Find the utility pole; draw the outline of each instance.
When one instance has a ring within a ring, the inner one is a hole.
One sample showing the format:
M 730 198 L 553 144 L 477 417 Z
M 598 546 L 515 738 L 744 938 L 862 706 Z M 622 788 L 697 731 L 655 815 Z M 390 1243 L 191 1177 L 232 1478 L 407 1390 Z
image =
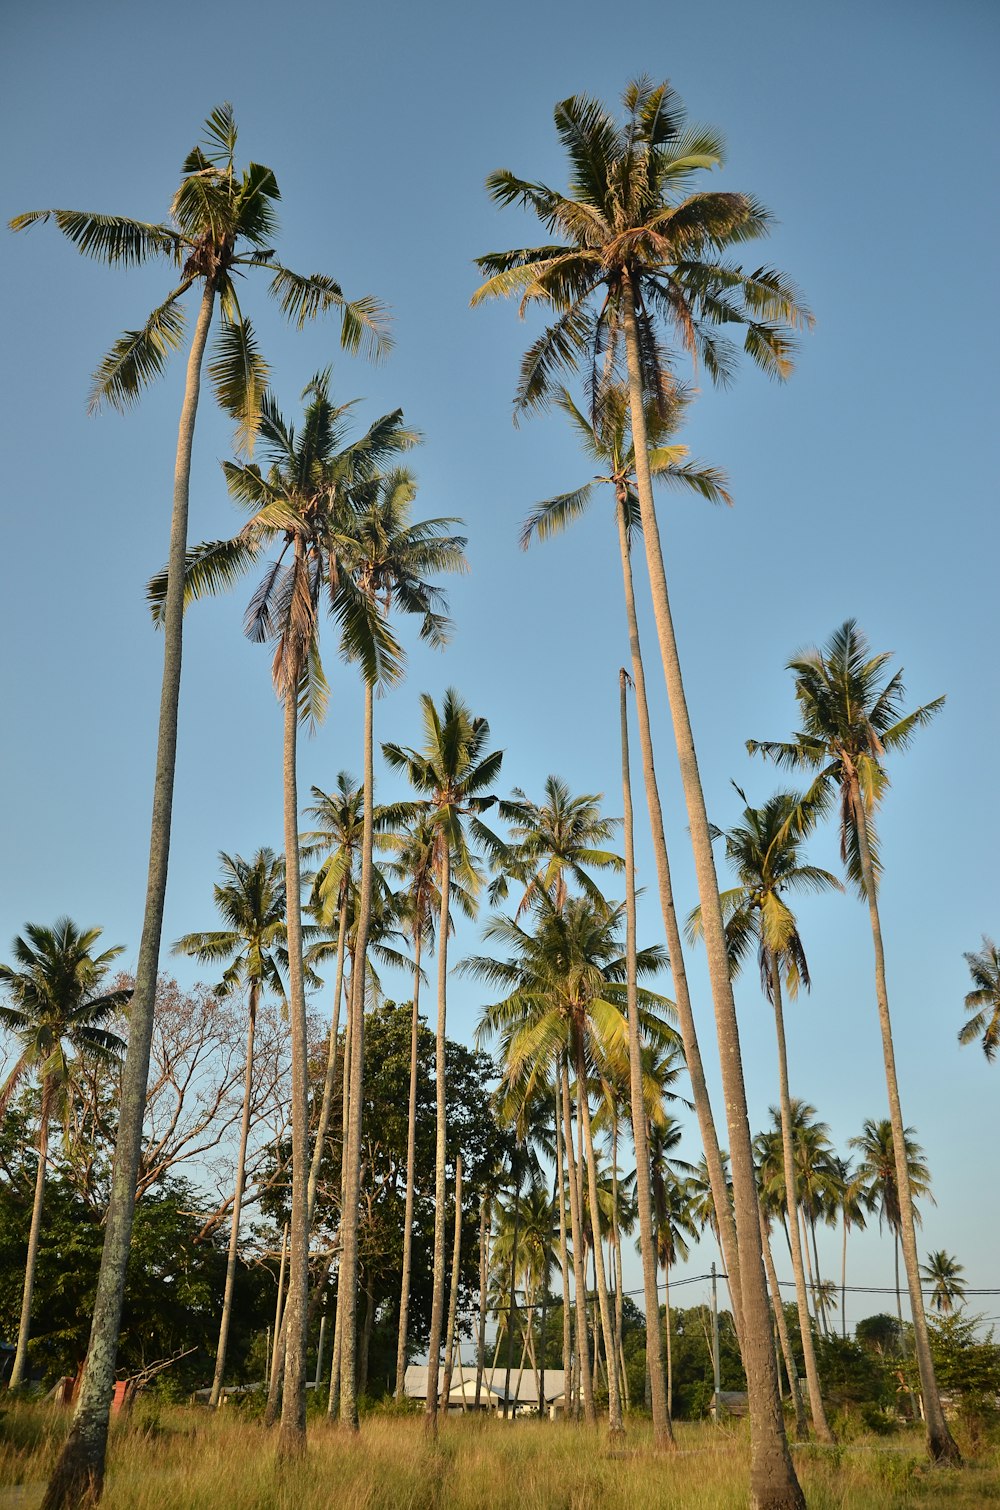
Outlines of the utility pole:
M 720 1421 L 720 1350 L 719 1337 L 716 1264 L 713 1259 L 711 1270 L 712 1289 L 713 1347 L 714 1397 L 713 1410 L 716 1423 Z

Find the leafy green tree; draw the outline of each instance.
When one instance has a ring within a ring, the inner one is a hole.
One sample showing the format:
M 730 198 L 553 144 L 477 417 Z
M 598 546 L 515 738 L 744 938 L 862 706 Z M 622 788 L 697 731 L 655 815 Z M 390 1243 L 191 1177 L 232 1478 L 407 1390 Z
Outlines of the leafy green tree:
M 1000 1046 L 1000 951 L 993 940 L 984 935 L 981 950 L 964 954 L 973 982 L 973 989 L 965 996 L 965 1009 L 973 1015 L 959 1032 L 959 1042 L 964 1045 L 980 1038 L 987 1060 L 992 1063 Z
M 434 1281 L 426 1405 L 429 1429 L 437 1433 L 439 1359 L 443 1324 L 445 1258 L 447 1085 L 446 1072 L 447 953 L 453 872 L 474 896 L 479 887 L 479 871 L 473 860 L 476 848 L 496 858 L 502 851 L 501 843 L 479 816 L 495 804 L 497 798 L 489 791 L 499 774 L 504 752 L 489 751 L 490 727 L 485 717 L 473 716 L 454 689 L 447 689 L 440 712 L 428 693 L 420 695 L 425 739 L 420 751 L 390 743 L 382 746 L 389 768 L 404 772 L 421 797 L 410 805 L 410 817 L 423 813 L 431 818 L 437 830 L 436 875 L 440 904 L 438 935 L 437 1027 L 435 1048 L 437 1121 L 435 1192 Z
M 31 1221 L 25 1264 L 17 1346 L 8 1387 L 18 1390 L 26 1376 L 34 1285 L 41 1229 L 50 1123 L 70 1095 L 78 1060 L 85 1056 L 110 1059 L 123 1053 L 126 1044 L 109 1026 L 124 1010 L 132 994 L 128 989 L 101 990 L 111 965 L 124 951 L 121 945 L 93 954 L 101 928 L 79 929 L 69 917 L 62 917 L 51 927 L 29 923 L 13 943 L 14 964 L 0 964 L 0 1025 L 13 1034 L 19 1053 L 0 1091 L 0 1117 L 23 1077 L 36 1074 L 40 1088 L 36 1172 Z
M 181 183 L 171 203 L 169 223 L 151 224 L 120 216 L 56 209 L 28 212 L 10 223 L 16 231 L 52 219 L 80 252 L 114 267 L 129 267 L 162 257 L 177 271 L 180 280 L 139 330 L 127 331 L 117 340 L 95 373 L 90 404 L 129 408 L 184 340 L 183 298 L 194 287 L 201 295 L 189 352 L 177 444 L 164 613 L 164 655 L 145 910 L 133 1003 L 113 1197 L 106 1230 L 107 1260 L 96 1297 L 88 1364 L 69 1435 L 44 1499 L 47 1510 L 68 1510 L 86 1493 L 101 1493 L 122 1295 L 132 1222 L 167 875 L 176 749 L 191 456 L 205 350 L 216 305 L 221 313 L 221 327 L 209 374 L 221 404 L 237 420 L 239 441 L 248 448 L 253 444 L 267 371 L 238 298 L 236 280 L 258 265 L 271 273 L 270 293 L 298 327 L 328 309 L 340 313 L 342 345 L 351 350 L 365 344 L 375 354 L 386 347 L 381 307 L 372 299 L 347 302 L 339 285 L 328 276 L 295 274 L 274 259 L 278 186 L 270 168 L 252 163 L 241 173 L 235 167 L 237 131 L 229 104 L 214 110 L 205 123 L 205 140 L 184 159 Z
M 221 1403 L 238 1259 L 239 1230 L 254 1081 L 254 1040 L 261 993 L 269 989 L 283 1000 L 285 992 L 282 970 L 287 965 L 284 872 L 283 863 L 266 847 L 250 861 L 220 853 L 224 879 L 214 887 L 215 903 L 228 928 L 185 935 L 173 946 L 173 952 L 187 954 L 204 963 L 225 963 L 227 968 L 215 991 L 221 998 L 244 986 L 248 988 L 247 1040 L 241 1124 L 223 1306 L 210 1403 L 213 1408 Z
M 841 852 L 849 877 L 868 907 L 873 942 L 877 1004 L 899 1190 L 900 1236 L 906 1270 L 929 1453 L 935 1461 L 959 1462 L 961 1458 L 944 1416 L 935 1379 L 921 1290 L 912 1196 L 905 1149 L 906 1140 L 896 1069 L 877 888 L 882 870 L 874 815 L 889 786 L 885 755 L 908 748 L 917 729 L 926 726 L 944 703 L 943 697 L 905 714 L 902 671 L 887 675 L 891 652 L 873 654 L 855 620 L 846 620 L 826 646 L 801 653 L 787 664 L 793 674 L 801 727 L 790 742 L 747 740 L 749 753 L 759 752 L 782 766 L 816 771 L 811 792 L 816 797 L 824 788 L 839 798 L 841 821 Z
M 630 84 L 624 93 L 625 123 L 620 123 L 596 100 L 577 94 L 555 107 L 556 128 L 570 159 L 572 177 L 568 194 L 501 170 L 486 181 L 495 202 L 531 208 L 558 242 L 480 257 L 477 264 L 487 278 L 473 300 L 518 294 L 524 309 L 540 302 L 556 316 L 524 357 L 515 404 L 520 411 L 541 407 L 551 396 L 556 376 L 587 356 L 596 415 L 605 373 L 623 365 L 627 373 L 638 499 L 660 648 L 677 745 L 705 928 L 733 1163 L 738 1253 L 734 1249 L 720 1189 L 726 1259 L 734 1284 L 755 1426 L 751 1479 L 754 1494 L 776 1506 L 802 1504 L 782 1425 L 765 1277 L 760 1252 L 758 1207 L 737 1026 L 707 817 L 669 604 L 652 488 L 644 407 L 649 399 L 667 398 L 672 384 L 659 334 L 665 326 L 716 381 L 728 378 L 735 353 L 720 328 L 742 326 L 745 351 L 770 374 L 784 378 L 792 365 L 788 326 L 808 321 L 794 289 L 773 269 L 746 270 L 724 258 L 728 249 L 766 234 L 770 217 L 751 196 L 729 192 L 689 192 L 694 173 L 722 162 L 722 142 L 712 131 L 685 128 L 683 107 L 668 86 L 643 79 Z

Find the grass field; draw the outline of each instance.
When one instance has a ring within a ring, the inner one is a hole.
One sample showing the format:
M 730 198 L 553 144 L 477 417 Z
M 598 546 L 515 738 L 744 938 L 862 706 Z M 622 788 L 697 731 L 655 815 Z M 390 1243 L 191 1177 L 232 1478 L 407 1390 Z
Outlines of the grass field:
M 354 1439 L 321 1421 L 311 1424 L 307 1456 L 289 1463 L 276 1459 L 274 1439 L 259 1423 L 228 1412 L 215 1418 L 200 1408 L 141 1405 L 113 1431 L 104 1506 L 110 1510 L 328 1510 L 506 1510 L 738 1510 L 747 1504 L 748 1435 L 745 1426 L 718 1429 L 708 1424 L 679 1424 L 677 1454 L 660 1457 L 651 1452 L 648 1428 L 631 1425 L 623 1448 L 612 1452 L 606 1434 L 571 1425 L 455 1418 L 444 1422 L 436 1445 L 426 1439 L 419 1417 L 371 1416 Z M 962 1470 L 930 1469 L 922 1459 L 920 1438 L 903 1434 L 890 1439 L 862 1438 L 833 1450 L 797 1446 L 796 1461 L 811 1510 L 892 1510 L 940 1505 L 969 1510 L 1000 1503 L 1000 1448 L 980 1446 Z M 5 1405 L 0 1418 L 0 1510 L 34 1508 L 66 1425 L 66 1414 L 45 1406 Z

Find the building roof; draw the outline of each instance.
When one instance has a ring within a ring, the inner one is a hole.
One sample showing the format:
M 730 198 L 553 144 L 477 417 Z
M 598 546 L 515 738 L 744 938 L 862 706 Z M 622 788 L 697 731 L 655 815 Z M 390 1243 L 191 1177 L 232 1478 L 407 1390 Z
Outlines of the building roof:
M 505 1397 L 518 1404 L 538 1406 L 537 1382 L 533 1370 L 527 1366 L 523 1370 L 511 1369 L 509 1394 L 506 1390 L 506 1367 L 487 1367 L 483 1375 L 483 1389 L 492 1398 L 502 1402 Z M 450 1398 L 459 1403 L 474 1398 L 476 1374 L 475 1364 L 456 1362 L 453 1372 Z M 407 1397 L 415 1399 L 427 1399 L 427 1364 L 412 1364 L 407 1367 L 404 1382 L 404 1391 Z M 565 1382 L 563 1369 L 546 1369 L 544 1373 L 544 1399 L 548 1404 L 564 1394 Z

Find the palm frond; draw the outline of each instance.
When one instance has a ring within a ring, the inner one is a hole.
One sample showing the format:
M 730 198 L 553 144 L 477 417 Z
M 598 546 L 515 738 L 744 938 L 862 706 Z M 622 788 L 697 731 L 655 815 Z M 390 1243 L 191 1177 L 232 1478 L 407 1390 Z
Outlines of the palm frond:
M 87 410 L 93 414 L 106 401 L 119 410 L 124 410 L 137 402 L 144 388 L 161 375 L 171 352 L 178 349 L 183 340 L 185 324 L 184 311 L 177 301 L 190 285 L 190 278 L 172 292 L 168 299 L 152 312 L 141 329 L 124 332 L 114 344 L 93 375 Z

